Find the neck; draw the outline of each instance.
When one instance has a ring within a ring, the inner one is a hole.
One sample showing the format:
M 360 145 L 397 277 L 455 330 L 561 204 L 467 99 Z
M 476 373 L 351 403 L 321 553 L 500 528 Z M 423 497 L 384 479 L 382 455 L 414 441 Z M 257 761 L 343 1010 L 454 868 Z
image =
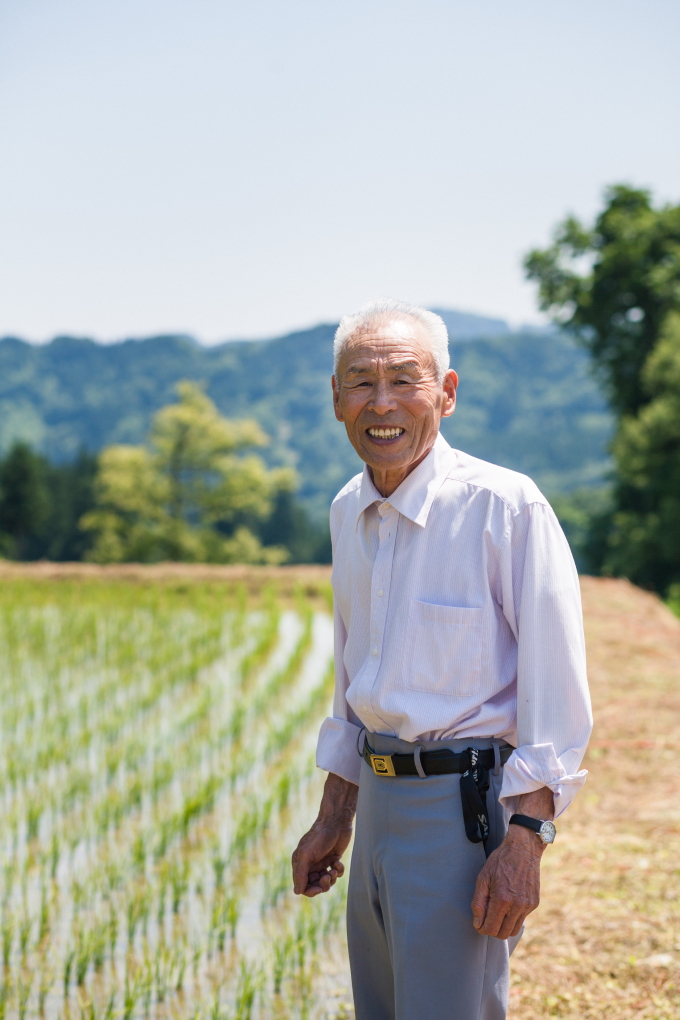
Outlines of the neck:
M 369 464 L 368 467 L 373 483 L 380 494 L 384 497 L 390 497 L 404 480 L 425 458 L 432 450 L 434 443 L 417 459 L 406 466 L 402 467 L 383 470 L 374 467 Z

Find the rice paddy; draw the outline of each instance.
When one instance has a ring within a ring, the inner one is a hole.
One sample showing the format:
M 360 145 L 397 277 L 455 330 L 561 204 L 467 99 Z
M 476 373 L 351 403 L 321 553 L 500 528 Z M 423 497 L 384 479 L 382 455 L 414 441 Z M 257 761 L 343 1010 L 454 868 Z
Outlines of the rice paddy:
M 332 695 L 332 626 L 325 586 L 282 598 L 280 588 L 265 585 L 254 595 L 239 583 L 137 584 L 103 580 L 40 582 L 16 578 L 0 586 L 0 795 L 2 806 L 0 893 L 0 1018 L 239 1020 L 342 1017 L 351 1015 L 344 975 L 342 930 L 344 883 L 313 903 L 290 895 L 290 852 L 316 812 L 323 777 L 314 766 L 315 738 Z

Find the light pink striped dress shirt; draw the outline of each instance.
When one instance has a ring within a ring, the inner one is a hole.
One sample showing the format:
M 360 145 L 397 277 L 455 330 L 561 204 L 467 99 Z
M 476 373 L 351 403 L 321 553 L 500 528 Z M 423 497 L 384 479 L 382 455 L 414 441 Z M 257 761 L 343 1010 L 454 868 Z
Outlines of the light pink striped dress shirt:
M 586 770 L 579 770 L 592 727 L 578 578 L 569 546 L 549 504 L 529 478 L 452 449 L 440 434 L 432 451 L 387 500 L 378 493 L 366 468 L 342 489 L 331 506 L 336 636 L 336 688 L 333 717 L 324 720 L 318 741 L 317 765 L 357 784 L 361 763 L 356 748 L 360 727 L 409 741 L 451 738 L 502 738 L 516 747 L 505 767 L 501 798 L 506 807 L 515 811 L 519 795 L 548 785 L 554 792 L 556 815 L 562 813 L 585 780 Z

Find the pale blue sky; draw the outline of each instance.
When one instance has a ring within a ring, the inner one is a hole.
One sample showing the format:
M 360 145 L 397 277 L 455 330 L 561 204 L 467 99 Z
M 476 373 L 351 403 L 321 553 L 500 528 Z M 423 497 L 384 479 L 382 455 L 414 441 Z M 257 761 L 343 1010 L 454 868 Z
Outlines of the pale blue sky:
M 287 0 L 0 0 L 0 331 L 40 341 L 63 332 L 106 339 L 185 330 L 205 340 L 267 335 L 333 318 L 373 297 L 391 295 L 418 302 L 536 321 L 533 289 L 522 280 L 520 258 L 529 246 L 545 242 L 554 223 L 568 211 L 591 216 L 607 183 L 624 180 L 652 187 L 660 199 L 680 201 L 680 3 L 672 0 Z

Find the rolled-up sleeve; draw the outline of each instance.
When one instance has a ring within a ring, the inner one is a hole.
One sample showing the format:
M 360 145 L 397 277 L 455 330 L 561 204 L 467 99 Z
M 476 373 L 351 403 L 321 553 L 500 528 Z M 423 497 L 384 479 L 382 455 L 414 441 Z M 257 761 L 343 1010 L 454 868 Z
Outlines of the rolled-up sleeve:
M 518 649 L 517 682 L 517 747 L 503 769 L 504 776 L 500 798 L 506 808 L 516 811 L 521 795 L 545 787 L 553 790 L 556 817 L 564 811 L 585 781 L 588 772 L 580 768 L 592 727 L 592 715 L 587 680 L 581 601 L 578 576 L 567 541 L 551 508 L 543 503 L 531 503 L 510 520 L 501 561 L 501 577 L 503 612 L 516 637 Z
M 354 715 L 346 700 L 346 692 L 349 685 L 349 680 L 344 663 L 344 651 L 347 638 L 347 632 L 339 610 L 336 604 L 334 611 L 335 634 L 334 645 L 335 669 L 335 690 L 333 710 L 333 716 L 325 719 L 320 730 L 317 747 L 316 762 L 319 768 L 334 773 L 355 784 L 359 784 L 361 760 L 357 748 L 361 725 Z

